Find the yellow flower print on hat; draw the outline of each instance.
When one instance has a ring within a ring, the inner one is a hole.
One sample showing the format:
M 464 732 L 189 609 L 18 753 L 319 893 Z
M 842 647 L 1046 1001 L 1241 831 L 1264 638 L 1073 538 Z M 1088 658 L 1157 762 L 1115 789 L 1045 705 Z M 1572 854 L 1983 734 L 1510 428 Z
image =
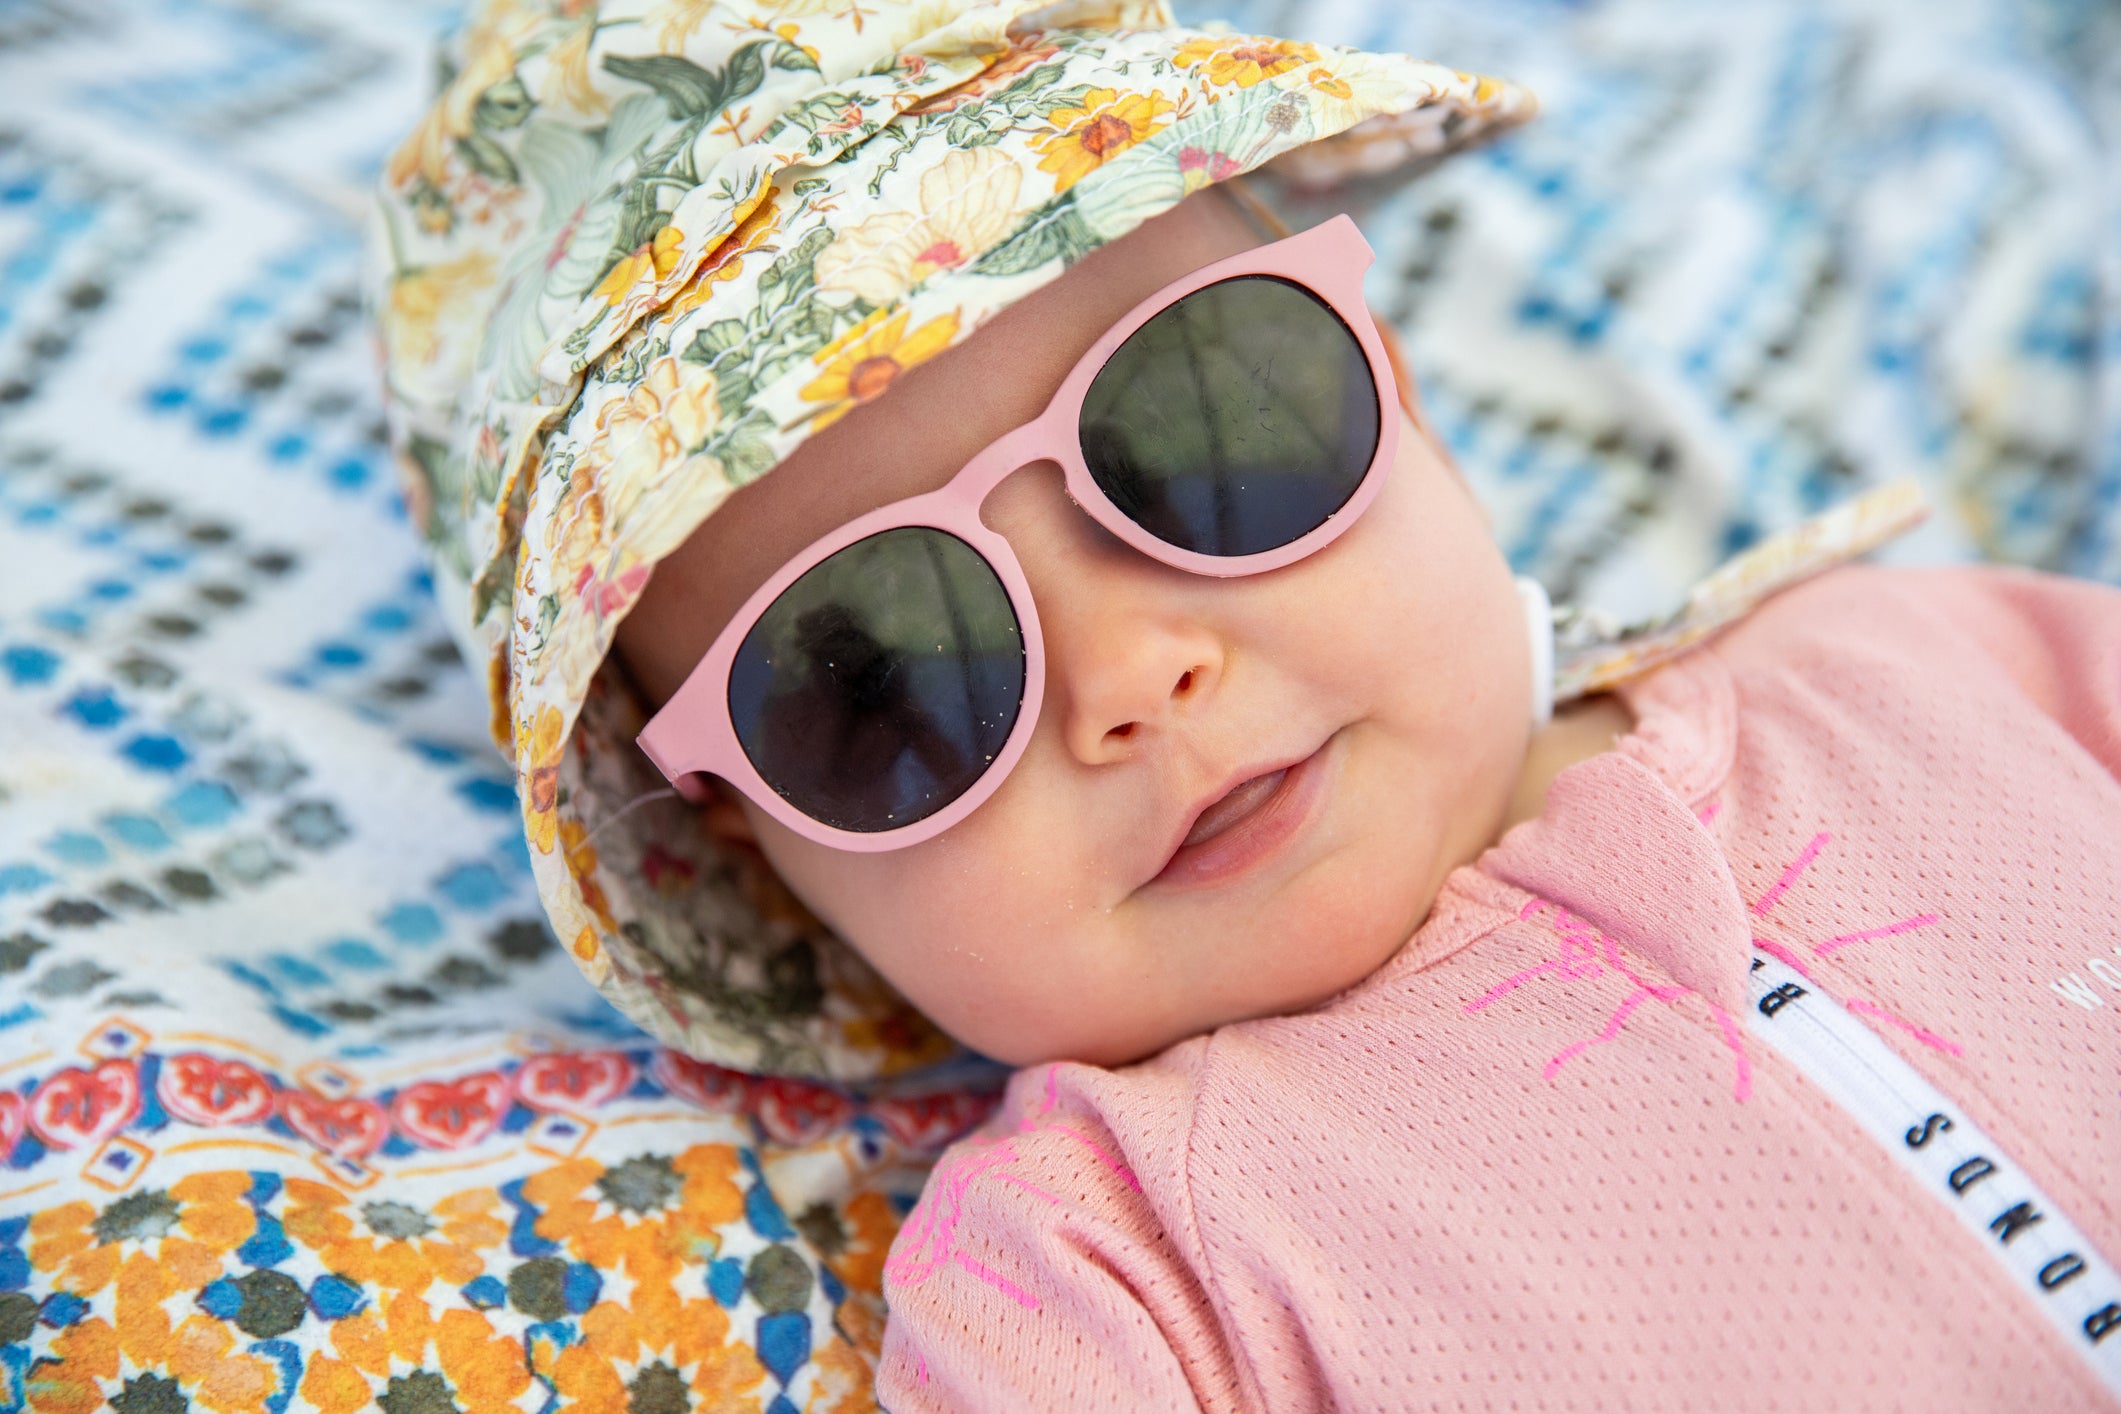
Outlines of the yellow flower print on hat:
M 1474 85 L 1473 101 L 1477 105 L 1487 104 L 1504 92 L 1504 86 L 1494 79 L 1486 76 L 1468 74 L 1458 70 L 1458 78 Z
M 610 102 L 599 89 L 591 71 L 591 48 L 597 37 L 598 31 L 594 13 L 577 20 L 573 33 L 549 51 L 546 57 L 549 66 L 544 82 L 542 95 L 547 102 L 568 107 L 585 114 L 602 114 L 610 111 Z
M 865 10 L 861 4 L 848 5 L 847 0 L 767 0 L 762 11 L 775 20 L 797 19 L 832 15 L 843 11 L 853 16 L 857 30 L 865 16 L 873 16 L 878 7 L 874 2 Z
M 609 539 L 603 491 L 599 474 L 603 464 L 585 456 L 578 460 L 561 492 L 562 507 L 547 527 L 546 536 L 551 554 L 551 574 L 556 585 L 571 586 L 593 579 L 595 564 L 603 558 Z
M 1348 81 L 1323 68 L 1313 70 L 1305 77 L 1309 86 L 1331 98 L 1345 100 L 1352 96 L 1353 90 Z
M 769 188 L 765 197 L 690 278 L 669 306 L 667 317 L 676 319 L 705 304 L 713 294 L 717 285 L 734 279 L 742 273 L 744 258 L 767 244 L 777 231 L 779 222 L 778 192 Z
M 1179 48 L 1174 61 L 1187 69 L 1206 64 L 1206 81 L 1212 85 L 1248 88 L 1304 64 L 1319 62 L 1321 55 L 1316 46 L 1305 42 L 1237 36 L 1198 39 Z
M 1297 64 L 1271 77 L 1276 88 L 1303 96 L 1316 123 L 1336 129 L 1352 124 L 1369 114 L 1395 105 L 1405 96 L 1409 86 L 1404 73 L 1389 65 L 1367 61 L 1366 56 L 1340 56 L 1332 66 Z
M 895 303 L 939 270 L 961 268 L 1006 234 L 1017 220 L 1016 202 L 1023 174 L 1020 164 L 989 147 L 952 152 L 920 178 L 915 212 L 883 212 L 843 232 L 818 256 L 815 270 L 821 292 L 848 294 L 878 306 Z
M 1057 109 L 1049 118 L 1061 131 L 1034 141 L 1033 146 L 1043 154 L 1038 169 L 1056 174 L 1056 191 L 1065 191 L 1090 172 L 1168 124 L 1177 106 L 1160 93 L 1135 93 L 1120 98 L 1114 88 L 1100 88 L 1086 94 L 1078 107 Z
M 519 723 L 518 761 L 527 762 L 521 789 L 522 806 L 529 843 L 541 854 L 552 853 L 557 835 L 558 770 L 563 742 L 562 713 L 552 704 L 543 704 L 527 728 Z
M 618 926 L 597 876 L 598 856 L 590 838 L 590 831 L 578 820 L 568 819 L 560 822 L 559 839 L 568 869 L 573 873 L 581 890 L 584 903 L 607 931 L 616 931 Z
M 593 295 L 609 305 L 617 305 L 638 281 L 652 272 L 658 281 L 666 277 L 676 265 L 684 243 L 684 233 L 673 225 L 666 224 L 651 239 L 617 262 L 594 289 Z
M 802 400 L 828 404 L 800 420 L 812 420 L 817 430 L 829 425 L 857 405 L 878 398 L 901 373 L 955 343 L 959 320 L 958 313 L 945 314 L 907 333 L 911 310 L 903 306 L 894 311 L 877 311 L 819 352 L 814 361 L 825 366 L 822 373 L 799 392 Z
M 514 73 L 519 52 L 547 17 L 526 7 L 485 6 L 464 41 L 464 61 L 428 114 L 393 154 L 386 167 L 387 180 L 396 187 L 418 175 L 432 188 L 442 188 L 449 176 L 458 143 L 473 136 L 474 114 L 482 97 Z
M 586 467 L 615 486 L 628 486 L 653 474 L 657 468 L 697 447 L 721 420 L 716 378 L 704 365 L 666 356 L 650 363 L 642 379 L 626 395 L 608 402 L 596 415 L 596 432 L 576 465 L 577 475 Z
M 705 366 L 666 356 L 650 362 L 638 383 L 597 410 L 594 434 L 574 460 L 543 538 L 550 556 L 552 583 L 570 595 L 584 599 L 599 617 L 621 611 L 646 583 L 647 571 L 638 550 L 626 545 L 626 519 L 657 489 L 659 470 L 686 456 L 712 432 L 722 417 L 716 377 Z
M 389 290 L 388 355 L 397 368 L 431 365 L 444 348 L 437 320 L 443 311 L 495 284 L 496 265 L 492 255 L 476 249 L 457 259 L 408 270 L 395 277 Z M 473 350 L 460 344 L 463 360 L 468 362 Z M 445 369 L 449 376 L 461 377 L 466 369 Z
M 1014 82 L 1027 71 L 1053 58 L 1061 52 L 1060 46 L 1046 41 L 1044 35 L 1033 33 L 1015 37 L 1006 53 L 976 78 L 926 98 L 908 108 L 905 115 L 912 117 L 951 112 L 977 103 Z

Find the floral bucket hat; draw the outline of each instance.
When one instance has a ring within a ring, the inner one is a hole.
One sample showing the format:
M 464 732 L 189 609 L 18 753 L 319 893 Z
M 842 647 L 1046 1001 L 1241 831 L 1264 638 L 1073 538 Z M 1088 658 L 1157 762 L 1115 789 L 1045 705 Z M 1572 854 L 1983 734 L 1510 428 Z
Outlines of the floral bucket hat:
M 1294 153 L 1306 186 L 1422 160 L 1530 116 L 1533 100 L 1519 87 L 1408 58 L 1176 27 L 1161 0 L 796 0 L 597 3 L 492 0 L 451 43 L 442 92 L 387 165 L 372 240 L 371 292 L 382 330 L 393 441 L 405 468 L 409 510 L 428 542 L 445 614 L 489 687 L 494 738 L 514 762 L 530 859 L 551 922 L 588 977 L 627 1015 L 671 1047 L 738 1069 L 865 1082 L 948 1057 L 954 1048 L 791 897 L 753 850 L 712 839 L 633 745 L 644 711 L 605 654 L 651 572 L 736 488 L 767 473 L 805 439 L 1093 250 L 1205 186 Z

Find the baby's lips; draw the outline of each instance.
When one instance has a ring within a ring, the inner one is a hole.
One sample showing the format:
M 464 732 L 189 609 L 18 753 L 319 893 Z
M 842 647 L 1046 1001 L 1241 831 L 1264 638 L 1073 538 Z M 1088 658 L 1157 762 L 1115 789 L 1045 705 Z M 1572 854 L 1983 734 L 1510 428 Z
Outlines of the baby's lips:
M 1243 872 L 1261 855 L 1274 852 L 1301 829 L 1314 808 L 1322 757 L 1334 739 L 1330 737 L 1307 752 L 1271 760 L 1236 772 L 1221 791 L 1204 799 L 1175 833 L 1151 883 L 1215 884 Z
M 1270 796 L 1286 775 L 1286 768 L 1253 777 L 1240 783 L 1199 813 L 1182 841 L 1181 848 L 1193 846 L 1218 835 L 1253 812 Z

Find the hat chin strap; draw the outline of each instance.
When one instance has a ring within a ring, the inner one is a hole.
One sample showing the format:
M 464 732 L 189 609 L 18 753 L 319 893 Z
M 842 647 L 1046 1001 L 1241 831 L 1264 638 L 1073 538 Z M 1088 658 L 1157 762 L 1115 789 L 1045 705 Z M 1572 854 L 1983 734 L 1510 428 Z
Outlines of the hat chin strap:
M 1517 576 L 1514 581 L 1524 610 L 1532 663 L 1531 725 L 1535 731 L 1550 722 L 1553 715 L 1555 691 L 1555 637 L 1551 602 L 1543 586 L 1529 577 Z

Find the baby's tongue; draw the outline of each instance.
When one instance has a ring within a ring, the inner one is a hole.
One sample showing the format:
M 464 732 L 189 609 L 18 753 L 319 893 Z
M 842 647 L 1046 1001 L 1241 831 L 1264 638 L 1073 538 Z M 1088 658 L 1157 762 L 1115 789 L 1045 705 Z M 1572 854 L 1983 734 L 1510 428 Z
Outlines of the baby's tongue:
M 1185 838 L 1183 845 L 1191 846 L 1213 837 L 1245 817 L 1265 801 L 1279 785 L 1286 774 L 1286 768 L 1245 781 L 1202 812 Z

